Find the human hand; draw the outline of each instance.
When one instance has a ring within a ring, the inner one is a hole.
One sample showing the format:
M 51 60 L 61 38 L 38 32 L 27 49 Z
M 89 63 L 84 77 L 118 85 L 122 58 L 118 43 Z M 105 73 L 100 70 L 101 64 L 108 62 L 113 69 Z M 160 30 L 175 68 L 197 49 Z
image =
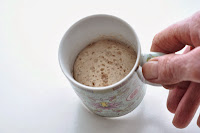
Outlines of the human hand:
M 168 54 L 160 57 L 156 57 L 152 59 L 148 62 L 143 65 L 143 74 L 146 80 L 163 85 L 166 89 L 170 89 L 167 102 L 167 107 L 169 111 L 175 114 L 173 121 L 174 126 L 178 128 L 185 128 L 190 122 L 194 116 L 200 104 L 200 12 L 197 12 L 192 16 L 171 26 L 157 34 L 154 38 L 151 47 L 151 51 L 167 53 Z M 174 53 L 184 48 L 187 44 L 188 45 L 183 54 L 178 55 Z M 197 124 L 200 128 L 200 115 L 197 121 Z

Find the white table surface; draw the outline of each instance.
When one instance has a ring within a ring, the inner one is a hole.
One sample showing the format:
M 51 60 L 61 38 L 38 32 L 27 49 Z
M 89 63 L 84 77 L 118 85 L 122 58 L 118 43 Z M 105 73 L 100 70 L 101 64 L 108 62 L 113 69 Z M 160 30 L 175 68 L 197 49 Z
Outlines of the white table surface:
M 194 0 L 134 0 L 127 1 L 105 0 L 85 0 L 81 1 L 73 0 L 54 1 L 48 0 L 0 0 L 0 133 L 127 133 L 190 133 L 195 133 L 200 132 L 200 129 L 195 125 L 200 109 L 197 113 L 189 126 L 184 129 L 177 129 L 172 124 L 173 115 L 166 109 L 166 103 L 168 91 L 161 87 L 157 87 L 147 86 L 147 92 L 145 97 L 141 104 L 131 113 L 122 117 L 110 119 L 97 116 L 89 112 L 82 106 L 81 102 L 69 84 L 59 67 L 58 60 L 58 49 L 60 41 L 64 33 L 73 23 L 82 18 L 89 15 L 103 13 L 114 15 L 123 19 L 133 26 L 138 34 L 144 52 L 148 52 L 154 35 L 169 25 L 190 15 L 200 9 L 200 0 Z

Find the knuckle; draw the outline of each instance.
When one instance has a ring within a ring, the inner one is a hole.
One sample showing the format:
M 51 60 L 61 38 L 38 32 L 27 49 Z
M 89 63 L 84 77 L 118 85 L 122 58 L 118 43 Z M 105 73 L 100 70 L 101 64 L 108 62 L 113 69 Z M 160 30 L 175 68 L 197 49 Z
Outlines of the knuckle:
M 200 28 L 200 11 L 196 13 L 191 17 L 191 20 L 189 24 L 189 30 L 191 41 L 191 43 L 195 46 L 199 46 L 200 42 L 200 33 L 198 29 Z
M 165 82 L 169 81 L 168 82 L 172 79 L 176 78 L 175 71 L 176 71 L 174 65 L 173 66 L 173 61 L 171 57 L 172 56 L 168 56 L 168 57 L 163 58 L 160 63 L 161 63 L 159 73 L 159 79 L 164 82 Z
M 200 42 L 200 34 L 199 30 L 195 30 L 198 29 L 200 29 L 200 24 L 197 25 L 198 24 L 192 24 L 190 25 L 190 29 L 189 34 L 190 32 L 191 43 L 195 46 L 199 46 Z M 200 23 L 200 21 L 198 22 Z
M 187 72 L 186 72 L 189 78 L 189 80 L 193 80 L 199 82 L 200 82 L 200 47 L 196 47 L 191 53 L 192 54 L 188 60 L 187 65 Z
M 154 51 L 158 51 L 156 50 L 161 48 L 158 46 L 159 44 L 159 33 L 157 33 L 154 37 L 152 43 L 151 50 Z
M 181 81 L 182 79 L 184 65 L 182 64 L 184 63 L 182 57 L 177 55 L 172 54 L 170 55 L 164 56 L 161 58 L 159 66 L 161 66 L 157 69 L 159 69 L 158 76 L 159 80 L 163 82 L 164 83 L 170 84 L 174 84 Z
M 155 43 L 157 40 L 159 36 L 158 32 L 154 37 L 153 39 L 153 43 Z
M 195 81 L 200 82 L 200 62 L 196 62 L 198 63 L 194 63 L 193 66 L 192 70 L 189 74 L 193 77 L 190 77 Z

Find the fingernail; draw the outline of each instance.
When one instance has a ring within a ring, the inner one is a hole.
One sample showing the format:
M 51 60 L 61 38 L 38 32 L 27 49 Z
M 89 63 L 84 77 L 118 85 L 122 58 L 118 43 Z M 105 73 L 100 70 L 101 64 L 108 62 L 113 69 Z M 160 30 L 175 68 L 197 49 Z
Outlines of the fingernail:
M 143 74 L 145 78 L 145 79 L 150 80 L 159 78 L 158 77 L 158 61 L 149 61 L 143 65 Z

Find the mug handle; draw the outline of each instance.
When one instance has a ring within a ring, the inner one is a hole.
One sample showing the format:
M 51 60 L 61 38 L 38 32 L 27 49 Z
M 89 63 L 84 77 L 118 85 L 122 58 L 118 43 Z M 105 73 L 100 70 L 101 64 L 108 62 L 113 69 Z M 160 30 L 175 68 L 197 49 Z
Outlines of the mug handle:
M 137 72 L 139 77 L 144 83 L 155 86 L 162 86 L 160 84 L 152 83 L 144 79 L 142 72 L 142 68 L 141 68 L 144 64 L 145 63 L 149 61 L 151 59 L 155 57 L 162 56 L 163 55 L 167 55 L 165 53 L 157 52 L 148 52 L 150 53 L 146 53 L 142 54 L 140 61 L 140 66 L 142 66 L 138 68 Z

